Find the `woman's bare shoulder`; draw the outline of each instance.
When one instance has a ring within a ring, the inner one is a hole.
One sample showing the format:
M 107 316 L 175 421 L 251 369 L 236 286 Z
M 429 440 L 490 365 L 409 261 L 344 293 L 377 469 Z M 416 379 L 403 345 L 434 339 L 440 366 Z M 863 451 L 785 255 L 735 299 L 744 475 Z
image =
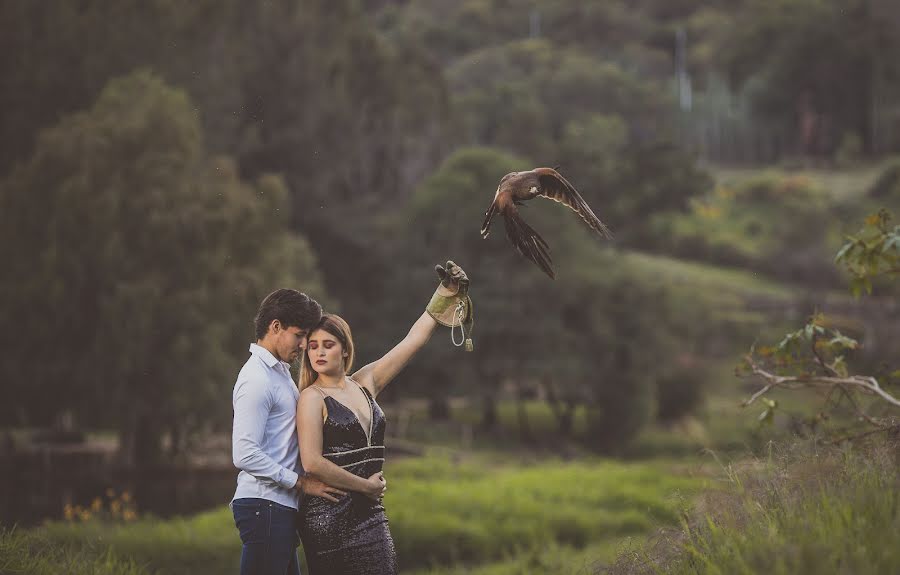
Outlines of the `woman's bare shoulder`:
M 303 404 L 316 403 L 324 403 L 324 398 L 322 392 L 311 385 L 300 392 L 299 403 Z

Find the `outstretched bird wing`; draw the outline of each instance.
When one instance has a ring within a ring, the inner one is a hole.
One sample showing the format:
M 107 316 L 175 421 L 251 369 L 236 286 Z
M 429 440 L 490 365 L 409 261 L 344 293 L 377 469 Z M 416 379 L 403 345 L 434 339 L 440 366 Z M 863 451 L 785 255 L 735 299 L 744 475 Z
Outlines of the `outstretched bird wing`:
M 552 268 L 552 261 L 549 254 L 549 246 L 538 233 L 525 222 L 520 216 L 516 205 L 511 200 L 507 205 L 503 206 L 502 213 L 504 217 L 507 237 L 520 254 L 533 262 L 552 279 L 555 279 L 555 274 Z
M 580 215 L 583 220 L 594 230 L 608 239 L 612 239 L 612 233 L 606 225 L 601 222 L 575 188 L 560 174 L 552 168 L 537 168 L 533 170 L 537 177 L 539 185 L 539 195 L 566 205 Z

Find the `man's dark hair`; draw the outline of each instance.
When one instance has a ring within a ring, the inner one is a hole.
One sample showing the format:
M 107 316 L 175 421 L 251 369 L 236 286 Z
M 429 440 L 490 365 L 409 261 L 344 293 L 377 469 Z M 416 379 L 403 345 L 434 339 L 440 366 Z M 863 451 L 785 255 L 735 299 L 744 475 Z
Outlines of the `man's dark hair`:
M 255 318 L 255 327 L 257 339 L 263 339 L 268 331 L 269 326 L 273 320 L 279 320 L 283 328 L 296 327 L 305 330 L 310 330 L 318 324 L 322 316 L 322 309 L 320 304 L 305 294 L 293 289 L 282 288 L 270 293 L 261 303 Z

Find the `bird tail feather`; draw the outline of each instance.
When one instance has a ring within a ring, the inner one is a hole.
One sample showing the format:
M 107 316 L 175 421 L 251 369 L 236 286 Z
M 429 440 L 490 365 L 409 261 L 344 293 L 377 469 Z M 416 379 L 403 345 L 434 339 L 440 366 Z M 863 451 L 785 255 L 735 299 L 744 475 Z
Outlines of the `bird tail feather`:
M 507 237 L 521 255 L 535 263 L 540 269 L 552 279 L 556 279 L 552 266 L 552 262 L 549 252 L 549 247 L 545 240 L 519 216 L 517 210 L 512 210 L 504 214 Z
M 493 201 L 487 211 L 480 232 L 483 238 L 487 238 L 489 234 L 491 222 L 498 210 L 496 201 Z

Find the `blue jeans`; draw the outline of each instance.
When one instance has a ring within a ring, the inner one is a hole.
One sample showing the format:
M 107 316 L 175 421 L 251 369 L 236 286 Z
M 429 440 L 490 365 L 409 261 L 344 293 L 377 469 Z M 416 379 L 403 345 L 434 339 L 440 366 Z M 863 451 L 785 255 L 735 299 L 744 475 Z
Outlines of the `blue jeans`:
M 241 575 L 300 575 L 296 548 L 299 542 L 296 529 L 296 519 L 297 511 L 291 508 L 268 500 L 256 498 L 243 498 L 232 501 L 232 507 L 235 523 L 239 531 L 243 546 L 241 560 Z

